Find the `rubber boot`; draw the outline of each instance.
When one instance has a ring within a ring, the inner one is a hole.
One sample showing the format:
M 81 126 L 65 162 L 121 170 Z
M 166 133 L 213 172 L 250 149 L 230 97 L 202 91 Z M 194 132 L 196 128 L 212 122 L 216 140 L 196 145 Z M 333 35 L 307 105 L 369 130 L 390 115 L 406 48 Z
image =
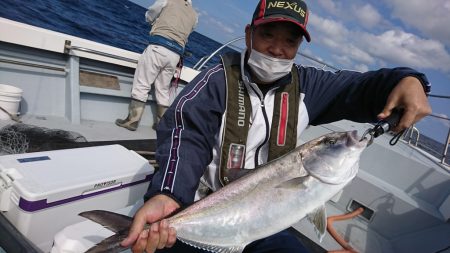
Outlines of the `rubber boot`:
M 127 118 L 123 120 L 118 118 L 115 122 L 117 126 L 123 127 L 131 131 L 135 131 L 137 128 L 140 120 L 143 114 L 144 108 L 146 103 L 138 100 L 132 99 L 129 105 L 128 110 L 128 114 Z
M 167 106 L 157 105 L 157 114 L 156 121 L 153 125 L 152 127 L 155 131 L 156 129 L 156 128 L 162 118 L 164 114 L 168 108 Z

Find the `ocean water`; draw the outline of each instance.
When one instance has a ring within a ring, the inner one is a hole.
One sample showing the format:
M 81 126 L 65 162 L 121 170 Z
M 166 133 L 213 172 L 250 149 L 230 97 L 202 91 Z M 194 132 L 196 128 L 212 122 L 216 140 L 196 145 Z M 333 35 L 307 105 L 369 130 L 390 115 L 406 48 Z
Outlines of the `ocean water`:
M 143 51 L 147 45 L 150 27 L 145 21 L 145 13 L 146 9 L 132 2 L 125 0 L 36 0 L 32 1 L 18 0 L 0 0 L 0 16 L 9 19 L 36 26 L 84 38 L 90 40 L 139 53 Z M 194 31 L 189 37 L 186 47 L 186 54 L 184 58 L 184 64 L 190 67 L 194 66 L 201 58 L 210 54 L 223 44 Z M 440 159 L 444 150 L 444 144 L 421 134 L 418 145 Z M 214 64 L 220 60 L 216 55 L 209 63 Z M 450 150 L 446 157 L 446 163 L 450 164 Z M 220 53 L 234 50 L 225 47 Z
M 148 39 L 150 26 L 145 20 L 145 15 L 146 9 L 132 2 L 125 0 L 35 0 L 31 1 L 19 0 L 0 0 L 0 17 L 9 19 L 28 24 L 71 35 L 139 53 L 142 53 L 148 44 Z M 208 55 L 218 49 L 222 44 L 195 31 L 188 38 L 184 60 L 184 65 L 191 67 L 195 65 L 202 57 Z M 217 63 L 220 57 L 217 56 L 212 59 L 211 64 Z M 230 51 L 230 48 L 224 48 L 223 52 Z

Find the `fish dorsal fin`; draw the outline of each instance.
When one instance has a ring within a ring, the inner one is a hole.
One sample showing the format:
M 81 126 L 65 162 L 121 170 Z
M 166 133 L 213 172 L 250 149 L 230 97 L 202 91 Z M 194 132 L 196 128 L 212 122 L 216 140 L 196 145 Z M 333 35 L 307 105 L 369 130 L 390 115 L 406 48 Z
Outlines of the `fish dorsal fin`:
M 245 245 L 238 245 L 230 247 L 224 247 L 213 245 L 202 243 L 197 242 L 186 239 L 181 238 L 177 238 L 184 243 L 199 249 L 205 250 L 216 253 L 242 253 L 245 247 Z
M 305 187 L 304 184 L 305 180 L 309 177 L 297 177 L 283 182 L 275 187 L 275 188 L 288 189 L 293 189 L 297 190 Z
M 314 210 L 314 211 L 307 216 L 309 221 L 315 226 L 315 230 L 319 238 L 320 243 L 321 242 L 325 234 L 325 232 L 327 224 L 326 214 L 326 210 L 324 205 L 322 205 Z

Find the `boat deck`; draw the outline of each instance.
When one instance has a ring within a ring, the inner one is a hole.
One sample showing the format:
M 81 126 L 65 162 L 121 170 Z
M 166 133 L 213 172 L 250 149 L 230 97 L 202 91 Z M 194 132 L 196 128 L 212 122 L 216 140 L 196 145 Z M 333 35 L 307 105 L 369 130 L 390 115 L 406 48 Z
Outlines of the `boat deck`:
M 156 132 L 149 126 L 141 126 L 135 131 L 130 131 L 124 128 L 116 126 L 114 123 L 89 120 L 82 120 L 80 124 L 74 124 L 62 117 L 42 116 L 26 115 L 21 118 L 22 123 L 39 127 L 43 127 L 51 129 L 59 129 L 67 131 L 72 131 L 78 133 L 86 138 L 88 142 L 99 141 L 124 140 L 151 139 L 156 139 Z M 0 128 L 13 124 L 17 124 L 17 122 L 10 120 L 0 120 Z

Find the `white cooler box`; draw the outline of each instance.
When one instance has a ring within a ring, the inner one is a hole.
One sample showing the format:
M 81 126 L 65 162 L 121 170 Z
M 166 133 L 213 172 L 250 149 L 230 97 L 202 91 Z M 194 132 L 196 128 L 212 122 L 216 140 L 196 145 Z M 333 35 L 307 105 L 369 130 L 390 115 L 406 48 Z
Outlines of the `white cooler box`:
M 147 160 L 133 151 L 127 149 L 120 145 L 101 146 L 13 155 L 0 156 L 0 209 L 5 217 L 24 235 L 45 252 L 50 252 L 55 234 L 66 226 L 85 220 L 77 214 L 85 211 L 97 209 L 113 211 L 135 204 L 145 193 L 154 171 L 154 169 Z
M 84 220 L 84 221 L 70 225 L 66 227 L 55 235 L 54 243 L 50 253 L 83 253 L 103 240 L 115 234 L 115 233 L 99 224 L 87 219 Z M 140 200 L 135 205 L 113 211 L 113 212 L 133 217 L 137 210 L 143 205 L 144 201 Z M 121 252 L 122 253 L 131 253 L 130 248 Z

